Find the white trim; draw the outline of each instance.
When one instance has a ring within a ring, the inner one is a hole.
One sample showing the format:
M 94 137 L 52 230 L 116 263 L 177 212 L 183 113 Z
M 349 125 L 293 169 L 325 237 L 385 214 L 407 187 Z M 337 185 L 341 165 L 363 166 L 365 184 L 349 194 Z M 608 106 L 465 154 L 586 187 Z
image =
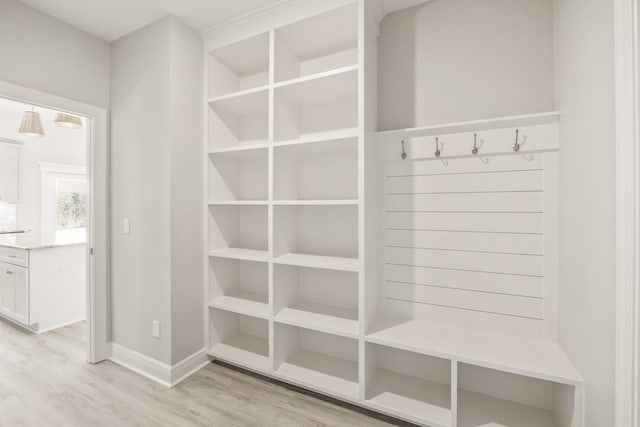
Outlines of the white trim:
M 638 178 L 640 174 L 640 145 L 638 119 L 639 110 L 638 61 L 638 0 L 615 0 L 614 5 L 616 107 L 616 141 L 617 169 L 616 192 L 617 197 L 616 212 L 616 292 L 617 296 L 616 319 L 616 369 L 615 410 L 617 427 L 638 426 L 638 388 L 639 384 L 638 357 L 638 332 L 640 283 L 638 258 L 640 254 L 639 226 L 640 210 L 638 205 L 640 186 Z
M 198 351 L 172 366 L 110 341 L 109 346 L 109 360 L 121 366 L 139 374 L 160 384 L 166 387 L 172 387 L 176 385 L 197 372 L 209 363 L 208 357 L 204 348 Z
M 108 226 L 109 214 L 109 178 L 108 115 L 106 109 L 6 82 L 0 80 L 0 96 L 30 104 L 82 116 L 88 118 L 86 129 L 89 143 L 87 149 L 87 169 L 90 188 L 90 212 L 88 220 L 87 253 L 87 319 L 88 341 L 87 358 L 90 363 L 97 363 L 108 358 L 108 302 L 107 293 L 109 278 L 109 230 Z M 93 256 L 89 253 L 92 249 L 96 252 Z
M 41 173 L 43 172 L 54 173 L 58 173 L 80 175 L 86 175 L 87 170 L 86 166 L 78 165 L 64 164 L 54 163 L 40 162 L 36 162 L 39 164 Z
M 301 0 L 282 0 L 280 1 L 261 8 L 255 9 L 248 13 L 200 31 L 200 35 L 203 36 L 232 27 L 243 24 L 245 22 L 275 14 L 284 9 L 300 1 Z
M 210 363 L 206 349 L 202 347 L 202 349 L 172 366 L 171 369 L 171 386 L 173 387 L 189 377 Z
M 111 342 L 109 345 L 109 360 L 119 365 L 161 384 L 167 387 L 171 387 L 171 366 L 118 344 Z

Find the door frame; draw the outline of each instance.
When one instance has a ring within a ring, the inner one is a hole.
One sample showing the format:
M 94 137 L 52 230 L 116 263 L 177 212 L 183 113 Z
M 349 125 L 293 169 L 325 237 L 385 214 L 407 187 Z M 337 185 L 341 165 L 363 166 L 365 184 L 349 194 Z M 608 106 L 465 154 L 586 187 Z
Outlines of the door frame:
M 58 96 L 6 82 L 0 80 L 0 96 L 22 102 L 82 116 L 87 118 L 87 159 L 86 163 L 90 192 L 86 253 L 87 287 L 87 359 L 89 363 L 97 363 L 107 359 L 108 355 L 109 319 L 108 310 L 109 264 L 109 161 L 108 132 L 108 114 L 106 109 Z
M 640 326 L 639 322 L 640 314 L 640 176 L 640 102 L 639 69 L 640 41 L 638 36 L 639 0 L 614 0 L 615 74 L 616 106 L 616 287 L 616 361 L 615 410 L 617 427 L 626 427 L 637 426 L 639 421 L 638 406 L 640 378 L 639 363 Z

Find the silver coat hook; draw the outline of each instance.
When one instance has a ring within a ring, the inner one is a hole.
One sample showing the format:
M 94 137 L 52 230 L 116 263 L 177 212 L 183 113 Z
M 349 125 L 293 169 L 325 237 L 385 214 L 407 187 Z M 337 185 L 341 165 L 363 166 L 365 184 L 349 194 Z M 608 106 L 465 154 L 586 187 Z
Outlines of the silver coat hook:
M 402 152 L 401 157 L 404 161 L 406 159 L 407 155 L 407 153 L 405 151 L 405 142 L 403 139 L 401 143 L 402 145 Z
M 441 151 L 439 147 L 439 139 L 437 136 L 435 139 L 435 151 L 434 153 L 435 157 L 440 157 L 441 155 Z
M 474 145 L 472 150 L 472 154 L 475 155 L 477 155 L 479 150 L 478 151 L 477 142 L 477 134 L 474 134 Z
M 514 153 L 519 151 L 521 147 L 519 143 L 519 129 L 516 129 L 516 135 L 515 142 L 512 148 L 513 148 Z

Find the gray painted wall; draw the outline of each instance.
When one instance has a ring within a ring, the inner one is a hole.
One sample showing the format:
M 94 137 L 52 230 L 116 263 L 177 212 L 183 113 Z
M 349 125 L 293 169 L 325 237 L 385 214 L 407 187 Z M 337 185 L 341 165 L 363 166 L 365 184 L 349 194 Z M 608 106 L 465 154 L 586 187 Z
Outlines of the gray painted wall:
M 586 380 L 586 415 L 587 427 L 613 426 L 614 414 L 615 321 L 615 165 L 613 2 L 606 0 L 556 0 L 554 9 L 556 40 L 556 88 L 557 108 L 563 110 L 561 125 L 559 167 L 559 185 L 560 197 L 559 210 L 560 248 L 559 338 L 561 344 Z
M 379 126 L 381 130 L 448 123 L 504 116 L 551 111 L 554 106 L 553 25 L 553 0 L 435 0 L 428 3 L 389 15 L 382 23 L 379 41 Z
M 114 42 L 112 48 L 111 138 L 112 180 L 112 341 L 165 363 L 172 364 L 203 347 L 202 260 L 202 232 L 203 226 L 202 187 L 202 43 L 197 34 L 171 17 L 166 17 Z M 162 332 L 160 340 L 152 337 L 152 320 L 160 320 Z M 123 218 L 130 218 L 131 234 L 123 234 Z
M 109 108 L 109 72 L 110 52 L 109 43 L 27 6 L 17 0 L 0 0 L 0 80 L 9 82 L 104 108 Z
M 204 274 L 202 262 L 204 258 L 204 213 L 202 141 L 203 129 L 203 41 L 197 33 L 177 20 L 172 18 L 171 25 L 171 157 L 171 280 L 172 362 L 176 363 L 204 347 L 204 321 L 203 286 Z

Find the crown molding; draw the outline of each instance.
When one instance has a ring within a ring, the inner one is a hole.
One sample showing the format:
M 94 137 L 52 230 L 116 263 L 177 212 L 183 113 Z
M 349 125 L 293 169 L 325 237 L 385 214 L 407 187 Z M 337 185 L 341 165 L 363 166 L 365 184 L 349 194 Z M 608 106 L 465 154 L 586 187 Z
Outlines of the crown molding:
M 275 14 L 280 11 L 301 2 L 303 0 L 282 0 L 278 2 L 261 8 L 256 9 L 248 13 L 200 31 L 200 35 L 203 37 L 210 34 L 228 29 L 242 24 L 248 21 L 259 19 Z

